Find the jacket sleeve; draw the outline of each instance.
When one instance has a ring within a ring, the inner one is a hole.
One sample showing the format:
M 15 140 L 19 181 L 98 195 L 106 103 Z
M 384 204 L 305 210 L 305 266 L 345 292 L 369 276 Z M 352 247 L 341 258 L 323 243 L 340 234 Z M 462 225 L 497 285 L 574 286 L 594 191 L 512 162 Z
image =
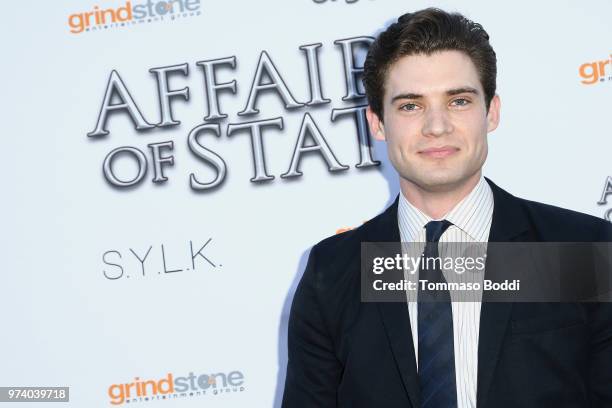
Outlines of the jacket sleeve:
M 284 408 L 329 408 L 337 406 L 337 390 L 343 366 L 335 356 L 333 342 L 325 323 L 318 295 L 318 274 L 316 256 L 317 245 L 310 252 L 305 271 L 297 288 L 293 300 L 290 313 L 288 328 L 288 358 L 287 371 L 282 406 Z
M 591 397 L 591 406 L 599 408 L 612 407 L 612 303 L 600 303 L 592 305 L 594 310 L 591 314 L 590 331 L 591 329 L 591 342 L 590 365 L 589 385 Z
M 589 386 L 590 390 L 592 407 L 612 407 L 612 302 L 603 302 L 589 305 L 591 309 L 589 326 L 591 342 Z M 612 224 L 606 223 L 601 241 L 609 243 L 607 247 L 609 251 L 612 247 Z M 612 276 L 608 276 L 610 280 L 608 283 L 612 282 Z M 608 261 L 610 261 L 610 254 L 608 254 Z M 609 270 L 611 265 L 607 265 Z M 612 271 L 608 271 L 609 275 Z

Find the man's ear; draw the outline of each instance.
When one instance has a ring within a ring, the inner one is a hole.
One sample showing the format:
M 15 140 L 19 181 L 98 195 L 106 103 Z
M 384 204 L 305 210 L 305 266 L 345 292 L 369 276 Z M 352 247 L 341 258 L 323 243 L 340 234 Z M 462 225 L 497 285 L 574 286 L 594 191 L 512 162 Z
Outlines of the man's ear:
M 366 110 L 366 115 L 368 122 L 369 127 L 371 135 L 377 140 L 382 141 L 386 140 L 384 132 L 384 126 L 382 121 L 376 113 L 375 114 L 369 105 Z
M 500 114 L 501 102 L 498 94 L 495 94 L 490 103 L 489 110 L 487 116 L 487 133 L 491 132 L 496 129 L 499 123 L 500 119 Z

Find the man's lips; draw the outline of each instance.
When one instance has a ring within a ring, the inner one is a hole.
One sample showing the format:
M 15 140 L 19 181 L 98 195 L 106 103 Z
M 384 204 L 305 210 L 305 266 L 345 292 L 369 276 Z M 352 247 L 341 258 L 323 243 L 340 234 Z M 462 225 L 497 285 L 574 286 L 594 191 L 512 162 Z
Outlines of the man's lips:
M 418 150 L 418 154 L 430 158 L 442 158 L 447 157 L 457 152 L 459 149 L 455 147 L 449 146 L 444 146 L 442 147 L 435 147 L 426 149 L 419 151 Z

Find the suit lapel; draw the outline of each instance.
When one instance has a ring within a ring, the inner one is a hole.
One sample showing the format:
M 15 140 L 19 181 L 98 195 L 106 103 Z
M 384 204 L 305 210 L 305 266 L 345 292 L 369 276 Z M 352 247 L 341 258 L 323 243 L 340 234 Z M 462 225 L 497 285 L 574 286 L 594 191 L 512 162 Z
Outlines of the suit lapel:
M 390 346 L 405 388 L 413 407 L 420 407 L 420 395 L 414 347 L 410 325 L 407 304 L 403 302 L 381 302 L 377 304 Z M 512 303 L 490 302 L 484 301 L 481 308 L 478 357 L 477 394 L 477 407 L 484 407 L 512 310 Z M 494 207 L 489 242 L 529 241 L 533 239 L 528 235 L 530 224 L 521 207 L 518 199 L 496 185 L 489 179 L 485 178 L 493 191 Z M 372 226 L 367 235 L 368 242 L 397 242 L 399 251 L 400 237 L 397 216 L 399 194 L 392 205 L 373 221 Z M 496 262 L 504 261 L 501 257 L 487 256 L 485 272 L 494 267 Z
M 477 397 L 477 408 L 486 406 L 487 397 L 507 329 L 512 309 L 512 303 L 506 302 L 487 302 L 485 293 L 483 300 L 481 311 L 478 352 Z M 489 179 L 485 178 L 492 190 L 494 199 L 494 207 L 489 242 L 499 242 L 526 241 L 530 240 L 527 234 L 530 228 L 529 220 L 523 212 L 518 199 L 497 186 Z M 495 270 L 497 262 L 503 262 L 502 255 L 493 251 L 487 253 L 487 259 L 485 267 L 485 277 L 491 277 L 490 272 Z
M 378 303 L 378 307 L 397 366 L 400 373 L 403 384 L 410 399 L 412 406 L 416 408 L 420 407 L 420 394 L 414 347 L 413 343 L 407 304 L 402 302 L 387 302 L 385 303 Z
M 419 388 L 414 347 L 413 343 L 407 304 L 403 302 L 378 302 L 377 305 L 390 346 L 393 355 L 405 389 L 414 408 L 420 407 L 419 398 Z M 400 248 L 400 238 L 397 215 L 399 194 L 392 205 L 387 208 L 373 223 L 367 237 L 369 242 L 392 242 L 398 244 L 398 252 Z

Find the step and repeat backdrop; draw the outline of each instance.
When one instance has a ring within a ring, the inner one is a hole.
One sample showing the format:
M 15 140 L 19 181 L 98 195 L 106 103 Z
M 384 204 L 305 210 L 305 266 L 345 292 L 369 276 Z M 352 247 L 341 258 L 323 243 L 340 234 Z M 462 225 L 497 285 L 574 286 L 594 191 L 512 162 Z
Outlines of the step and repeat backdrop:
M 374 142 L 368 134 L 361 77 L 364 54 L 376 33 L 400 14 L 432 6 L 461 12 L 486 27 L 498 56 L 498 89 L 502 103 L 501 125 L 489 137 L 490 151 L 484 174 L 515 195 L 612 219 L 612 44 L 612 3 L 606 1 L 502 2 L 468 1 L 314 0 L 284 1 L 156 0 L 69 0 L 54 2 L 15 3 L 5 10 L 1 41 L 2 115 L 2 269 L 0 281 L 0 386 L 69 386 L 70 400 L 56 406 L 93 407 L 280 407 L 287 359 L 286 331 L 290 303 L 312 245 L 328 236 L 359 225 L 381 212 L 398 194 L 397 178 L 387 159 L 385 143 Z

